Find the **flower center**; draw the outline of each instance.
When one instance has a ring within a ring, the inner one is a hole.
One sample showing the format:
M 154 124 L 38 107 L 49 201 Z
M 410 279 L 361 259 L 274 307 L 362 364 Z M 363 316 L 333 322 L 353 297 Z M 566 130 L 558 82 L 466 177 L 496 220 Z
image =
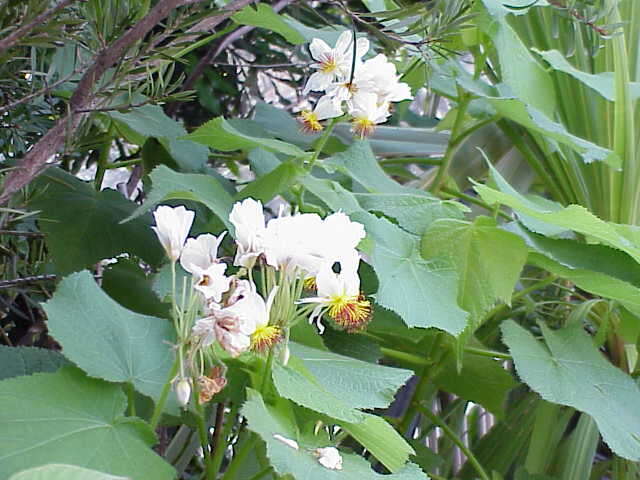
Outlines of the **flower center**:
M 306 277 L 303 282 L 303 287 L 305 290 L 312 291 L 317 289 L 316 277 Z
M 338 63 L 336 59 L 333 55 L 328 55 L 321 63 L 320 69 L 319 69 L 322 73 L 326 74 L 333 73 L 338 67 Z
M 251 336 L 251 344 L 250 346 L 251 350 L 256 351 L 263 352 L 275 345 L 281 338 L 281 327 L 266 325 L 257 328 Z
M 306 133 L 316 133 L 323 130 L 323 127 L 320 123 L 318 119 L 316 114 L 309 110 L 305 110 L 300 113 L 298 119 L 301 124 L 302 131 Z
M 355 117 L 352 122 L 352 129 L 354 133 L 362 139 L 371 135 L 375 128 L 375 123 L 367 117 Z
M 369 301 L 365 299 L 363 293 L 356 296 L 338 295 L 331 298 L 329 302 L 328 314 L 336 323 L 350 333 L 361 330 L 364 328 L 371 318 L 371 305 Z

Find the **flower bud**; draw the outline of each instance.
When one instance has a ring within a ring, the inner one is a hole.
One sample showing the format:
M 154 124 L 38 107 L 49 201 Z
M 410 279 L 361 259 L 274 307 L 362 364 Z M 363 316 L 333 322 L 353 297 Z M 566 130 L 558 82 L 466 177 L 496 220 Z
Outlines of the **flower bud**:
M 191 394 L 191 383 L 189 379 L 185 378 L 180 378 L 176 384 L 175 389 L 178 400 L 181 407 L 186 407 L 189 402 Z

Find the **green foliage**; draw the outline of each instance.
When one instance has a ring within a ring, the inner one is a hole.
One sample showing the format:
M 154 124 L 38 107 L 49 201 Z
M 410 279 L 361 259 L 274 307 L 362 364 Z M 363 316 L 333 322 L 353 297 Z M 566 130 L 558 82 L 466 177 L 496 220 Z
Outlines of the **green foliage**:
M 0 372 L 0 380 L 20 376 L 41 372 L 54 372 L 69 362 L 58 352 L 35 347 L 9 347 L 2 345 L 0 348 L 0 364 L 4 367 Z
M 159 480 L 169 480 L 175 477 L 173 469 L 151 450 L 150 446 L 155 442 L 154 432 L 140 419 L 122 416 L 127 402 L 120 388 L 100 380 L 88 378 L 79 370 L 68 367 L 56 373 L 42 373 L 5 380 L 0 383 L 0 400 L 4 407 L 0 413 L 0 472 L 5 479 L 17 472 L 34 465 L 56 462 L 94 469 L 114 475 L 136 478 L 152 477 Z
M 103 473 L 96 470 L 91 470 L 73 465 L 53 464 L 49 464 L 39 467 L 31 468 L 15 474 L 11 476 L 9 480 L 126 480 L 126 477 L 112 475 Z
M 48 245 L 52 252 L 58 272 L 69 273 L 91 266 L 103 259 L 114 257 L 123 253 L 129 253 L 137 256 L 156 266 L 162 258 L 162 250 L 150 229 L 151 221 L 150 214 L 128 223 L 119 223 L 134 212 L 136 205 L 126 199 L 119 193 L 113 190 L 96 191 L 92 186 L 56 168 L 51 168 L 38 181 L 38 187 L 43 190 L 31 201 L 31 207 L 41 211 L 39 221 L 42 231 L 48 235 Z
M 65 355 L 90 375 L 110 381 L 132 383 L 137 390 L 157 401 L 171 369 L 174 356 L 171 347 L 174 337 L 173 329 L 167 320 L 135 313 L 121 306 L 106 295 L 97 285 L 89 272 L 83 271 L 65 278 L 60 284 L 53 298 L 44 305 L 51 333 L 62 346 Z
M 296 30 L 287 24 L 285 20 L 280 16 L 267 4 L 259 3 L 255 6 L 255 10 L 251 5 L 246 7 L 232 16 L 234 21 L 242 25 L 251 25 L 267 29 L 278 33 L 284 37 L 287 41 L 293 44 L 300 44 L 305 42 L 304 37 Z
M 544 325 L 540 325 L 546 343 L 546 347 L 534 339 L 531 334 L 511 321 L 507 321 L 502 328 L 505 342 L 513 355 L 518 373 L 522 380 L 548 401 L 570 406 L 588 414 L 595 420 L 605 442 L 620 456 L 633 460 L 640 459 L 640 417 L 633 407 L 640 399 L 640 390 L 633 380 L 606 361 L 579 324 L 569 325 L 555 332 Z

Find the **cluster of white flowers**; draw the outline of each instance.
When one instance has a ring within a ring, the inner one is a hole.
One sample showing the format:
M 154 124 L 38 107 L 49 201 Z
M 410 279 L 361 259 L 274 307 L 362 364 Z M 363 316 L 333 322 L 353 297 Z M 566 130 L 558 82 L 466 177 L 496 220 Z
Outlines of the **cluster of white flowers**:
M 300 119 L 306 132 L 316 132 L 322 130 L 321 120 L 340 117 L 346 112 L 352 117 L 352 131 L 361 138 L 370 135 L 377 124 L 384 123 L 390 115 L 390 103 L 412 98 L 409 86 L 405 83 L 399 81 L 395 66 L 382 53 L 365 61 L 361 60 L 369 50 L 369 41 L 365 38 L 357 39 L 354 50 L 353 35 L 349 30 L 340 35 L 334 49 L 330 47 L 322 39 L 314 38 L 310 45 L 310 51 L 315 62 L 310 66 L 318 70 L 309 78 L 304 90 L 305 94 L 311 91 L 324 92 L 312 112 L 308 110 L 301 112 Z
M 191 325 L 180 324 L 175 328 L 184 336 L 178 341 L 189 345 L 190 350 L 198 350 L 216 343 L 234 358 L 249 350 L 260 352 L 268 350 L 281 340 L 288 338 L 288 327 L 300 316 L 308 316 L 310 321 L 316 321 L 321 334 L 324 328 L 320 320 L 325 312 L 340 327 L 350 332 L 362 329 L 370 319 L 371 305 L 361 292 L 358 271 L 360 257 L 355 247 L 365 236 L 364 227 L 340 211 L 323 218 L 316 214 L 281 215 L 267 221 L 260 201 L 249 198 L 234 205 L 229 218 L 235 229 L 236 249 L 234 263 L 238 272 L 227 276 L 228 265 L 218 257 L 218 250 L 226 232 L 219 235 L 205 234 L 187 239 L 195 214 L 183 207 L 160 206 L 154 211 L 156 233 L 174 267 L 178 260 L 185 271 L 191 274 L 194 293 L 199 298 L 197 312 Z M 195 375 L 202 390 L 214 392 L 225 385 L 219 371 L 214 377 Z M 183 400 L 189 398 L 192 381 L 181 370 L 175 388 Z M 260 268 L 260 292 L 253 280 L 253 267 Z M 288 351 L 285 341 L 283 359 Z M 190 316 L 181 314 L 180 319 Z

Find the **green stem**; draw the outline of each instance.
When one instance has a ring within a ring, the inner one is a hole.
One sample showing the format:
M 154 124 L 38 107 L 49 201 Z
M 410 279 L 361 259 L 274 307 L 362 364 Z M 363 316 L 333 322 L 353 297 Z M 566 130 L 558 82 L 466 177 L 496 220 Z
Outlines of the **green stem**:
M 258 440 L 258 435 L 251 432 L 249 432 L 250 437 L 244 441 L 238 452 L 235 454 L 227 470 L 221 480 L 228 480 L 235 479 L 237 471 L 244 462 L 244 460 L 254 447 Z
M 436 415 L 428 409 L 418 404 L 418 410 L 432 422 L 440 427 L 445 435 L 447 435 L 457 447 L 461 450 L 471 463 L 476 470 L 482 480 L 491 480 L 490 477 L 484 469 L 473 453 L 465 444 L 459 436 L 450 428 L 448 424 L 444 422 Z
M 309 161 L 307 171 L 310 172 L 317 161 L 331 134 L 336 124 L 337 124 L 338 118 L 333 118 L 325 129 L 317 144 L 313 154 Z
M 239 410 L 237 402 L 232 404 L 231 410 L 227 416 L 227 420 L 224 425 L 221 435 L 218 436 L 218 440 L 214 446 L 215 448 L 211 462 L 211 470 L 217 474 L 219 471 L 223 461 L 225 452 L 227 448 L 227 440 L 229 437 L 237 415 Z
M 260 394 L 264 396 L 265 391 L 269 382 L 271 375 L 271 370 L 273 362 L 273 347 L 269 349 L 269 350 L 263 373 L 260 389 L 259 390 Z
M 462 92 L 458 87 L 459 97 L 458 109 L 456 113 L 456 117 L 452 129 L 449 143 L 442 162 L 438 170 L 430 189 L 433 194 L 437 194 L 442 186 L 445 180 L 454 155 L 460 142 L 464 137 L 461 131 L 468 106 L 472 96 Z
M 156 404 L 150 421 L 150 425 L 153 431 L 157 428 L 162 413 L 171 388 L 173 379 L 177 373 L 178 369 L 179 361 L 178 355 L 176 355 L 171 369 L 169 373 L 168 378 L 164 385 L 157 403 Z
M 464 349 L 465 352 L 475 355 L 480 356 L 492 358 L 498 358 L 507 360 L 511 360 L 512 356 L 506 353 L 490 350 L 483 349 L 479 348 L 466 346 Z
M 249 480 L 258 480 L 262 478 L 268 474 L 272 469 L 273 468 L 272 466 L 268 466 L 250 478 Z
M 124 388 L 126 392 L 128 403 L 128 412 L 129 416 L 136 416 L 135 393 L 132 383 L 126 383 Z
M 196 417 L 197 419 L 197 427 L 201 446 L 203 451 L 206 473 L 205 477 L 209 480 L 215 480 L 216 472 L 212 470 L 211 459 L 209 448 L 209 443 L 204 409 L 198 400 L 197 395 L 195 395 L 194 404 L 195 402 L 195 409 L 197 413 Z
M 141 162 L 142 160 L 141 158 L 137 158 L 135 159 L 127 160 L 125 161 L 115 162 L 108 164 L 104 165 L 105 170 L 106 169 L 112 169 L 124 167 L 137 164 Z
M 481 200 L 476 197 L 466 194 L 457 190 L 453 189 L 443 186 L 440 190 L 444 193 L 464 200 L 481 207 L 491 212 L 495 212 L 494 207 Z M 512 219 L 509 215 L 501 210 L 498 210 L 498 215 L 508 220 Z
M 112 142 L 112 138 L 113 137 L 109 136 L 108 140 L 103 143 L 100 150 L 97 162 L 97 168 L 94 182 L 96 190 L 100 192 L 108 162 L 110 150 Z M 110 128 L 107 133 L 107 135 L 110 135 Z

